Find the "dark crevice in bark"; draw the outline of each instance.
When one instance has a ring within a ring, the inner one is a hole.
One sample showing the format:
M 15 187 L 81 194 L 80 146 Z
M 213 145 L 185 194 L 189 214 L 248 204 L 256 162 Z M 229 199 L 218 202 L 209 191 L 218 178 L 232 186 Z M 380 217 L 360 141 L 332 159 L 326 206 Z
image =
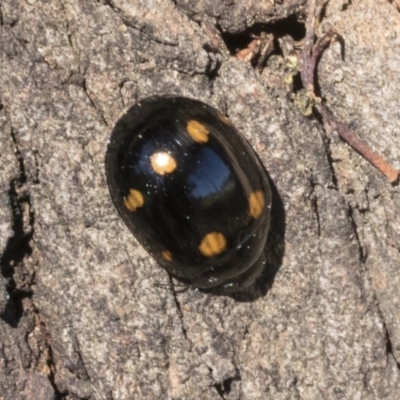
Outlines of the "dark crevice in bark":
M 55 373 L 56 367 L 54 359 L 53 352 L 52 348 L 48 340 L 44 339 L 47 347 L 48 356 L 47 359 L 47 366 L 49 369 L 50 373 L 48 376 L 49 381 L 54 391 L 54 400 L 65 400 L 68 396 L 68 392 L 61 392 L 57 386 L 55 379 Z M 35 309 L 39 322 L 41 326 L 40 328 L 42 332 L 46 330 L 45 324 L 41 321 L 39 311 Z
M 15 155 L 17 159 L 19 170 L 18 176 L 11 180 L 8 191 L 9 205 L 11 209 L 13 236 L 9 238 L 4 251 L 0 259 L 0 272 L 7 281 L 7 289 L 8 297 L 6 306 L 0 315 L 3 320 L 13 327 L 17 327 L 24 311 L 22 304 L 23 299 L 32 295 L 31 286 L 34 275 L 28 271 L 18 271 L 24 282 L 19 282 L 15 277 L 17 267 L 23 269 L 24 259 L 32 254 L 32 249 L 30 243 L 34 233 L 34 213 L 32 207 L 30 195 L 25 186 L 27 179 L 23 158 L 17 144 L 15 133 L 11 129 L 11 137 L 15 147 Z
M 153 27 L 149 24 L 141 23 L 141 21 L 133 18 L 129 18 L 125 16 L 121 18 L 121 22 L 128 28 L 133 30 L 137 32 L 140 40 L 145 40 L 161 45 L 171 47 L 178 47 L 178 42 L 172 41 L 163 40 L 156 37 L 153 32 L 154 31 Z
M 213 385 L 217 391 L 222 400 L 223 399 L 227 398 L 225 396 L 230 394 L 230 393 L 232 389 L 232 383 L 236 381 L 241 381 L 241 378 L 239 374 L 238 374 L 233 377 L 230 377 L 225 379 L 221 382 Z
M 89 92 L 86 85 L 86 79 L 84 79 L 82 83 L 82 88 L 85 94 L 89 100 L 91 104 L 91 105 L 97 113 L 102 123 L 107 127 L 108 127 L 108 124 L 104 116 L 101 112 L 96 106 L 96 105 Z
M 181 322 L 181 326 L 183 334 L 186 340 L 188 339 L 187 336 L 187 331 L 184 325 L 183 320 L 184 322 L 184 317 L 182 311 L 179 301 L 177 297 L 177 294 L 175 290 L 174 284 L 172 280 L 172 277 L 169 275 L 170 282 L 175 303 L 178 313 Z
M 218 383 L 216 383 L 212 385 L 216 390 L 218 394 L 221 399 L 226 399 L 227 397 L 225 396 L 229 395 L 232 389 L 232 383 L 235 382 L 239 382 L 241 381 L 241 377 L 238 371 L 239 370 L 236 370 L 236 374 L 234 376 L 226 378 L 222 381 Z M 206 365 L 210 375 L 210 378 L 213 379 L 212 376 L 213 370 L 210 366 Z
M 384 316 L 380 307 L 380 305 L 375 293 L 375 299 L 377 306 L 379 316 L 382 322 L 385 334 L 386 347 L 386 351 L 387 355 L 391 355 L 396 363 L 397 368 L 400 370 L 400 362 L 396 357 L 393 350 L 392 343 L 389 333 L 389 331 L 386 324 Z
M 349 9 L 352 4 L 352 0 L 349 0 L 343 4 L 342 7 L 342 11 L 345 11 Z
M 318 199 L 315 193 L 315 187 L 317 186 L 312 180 L 311 184 L 312 188 L 312 191 L 310 195 L 311 203 L 311 208 L 315 216 L 316 221 L 317 225 L 317 234 L 320 239 L 321 235 L 321 223 L 319 210 L 318 203 Z
M 332 183 L 335 188 L 339 187 L 338 186 L 338 182 L 334 166 L 334 161 L 332 157 L 332 155 L 329 148 L 328 149 L 327 147 L 326 152 L 328 163 L 330 170 L 332 179 Z
M 331 140 L 327 135 L 327 131 L 325 127 L 324 126 L 322 117 L 317 113 L 313 114 L 315 115 L 309 117 L 310 119 L 313 118 L 318 122 L 323 129 L 318 131 L 320 131 L 320 133 L 321 137 L 324 144 L 325 152 L 331 177 L 332 183 L 331 189 L 332 188 L 333 188 L 337 190 L 338 186 L 338 180 L 334 166 L 335 161 L 334 160 L 332 156 L 332 154 L 330 146 Z
M 64 17 L 65 15 L 66 33 L 66 37 L 67 35 L 68 42 L 72 50 L 73 49 L 74 51 L 73 38 L 71 32 L 70 23 L 69 25 L 69 20 L 67 17 L 67 13 L 65 5 L 66 4 L 62 1 L 60 1 L 61 7 L 63 11 Z
M 40 325 L 40 330 L 43 334 L 47 352 L 47 366 L 50 372 L 48 376 L 49 381 L 54 391 L 54 400 L 64 400 L 72 398 L 82 400 L 89 400 L 92 396 L 86 397 L 79 397 L 75 394 L 67 389 L 62 390 L 57 382 L 56 375 L 57 366 L 54 358 L 52 346 L 50 344 L 48 338 L 50 336 L 47 332 L 46 325 L 41 320 L 39 312 L 35 309 L 35 312 Z M 83 357 L 81 352 L 79 342 L 74 334 L 74 345 L 78 358 L 78 362 L 75 364 L 70 364 L 64 363 L 65 367 L 74 375 L 76 376 L 78 380 L 86 381 L 91 380 L 83 361 Z
M 348 217 L 349 217 L 358 246 L 359 252 L 359 259 L 362 264 L 365 264 L 367 256 L 365 250 L 362 245 L 358 232 L 358 228 L 354 217 L 354 210 L 350 207 L 349 206 L 348 213 Z
M 97 0 L 97 3 L 110 7 L 113 11 L 117 12 L 121 11 L 115 5 L 113 1 L 111 0 Z
M 74 371 L 74 373 L 77 377 L 79 380 L 86 381 L 90 381 L 90 376 L 84 362 L 84 358 L 82 354 L 80 342 L 79 341 L 76 333 L 74 331 L 73 340 L 74 346 L 76 350 L 77 358 L 78 356 L 78 361 L 76 364 L 76 371 Z
M 388 0 L 390 4 L 394 6 L 399 13 L 400 11 L 400 5 L 398 1 L 396 0 Z M 353 0 L 349 0 L 350 2 Z
M 24 264 L 25 259 L 32 254 L 31 240 L 34 234 L 34 227 L 35 217 L 31 202 L 31 197 L 26 185 L 28 181 L 24 158 L 19 148 L 17 140 L 16 134 L 11 128 L 10 133 L 19 170 L 18 175 L 10 181 L 8 192 L 9 204 L 12 216 L 12 222 L 13 236 L 9 238 L 4 251 L 0 259 L 0 272 L 7 282 L 6 288 L 8 297 L 6 305 L 0 314 L 0 318 L 12 327 L 17 328 L 22 317 L 28 312 L 36 315 L 35 321 L 39 324 L 38 329 L 43 332 L 44 325 L 40 320 L 40 316 L 38 311 L 30 300 L 31 307 L 24 309 L 24 300 L 32 298 L 33 293 L 31 288 L 35 277 L 34 272 L 28 270 Z M 50 372 L 49 381 L 54 390 L 55 400 L 61 400 L 65 398 L 64 394 L 59 392 L 54 382 L 54 365 L 51 347 L 44 336 L 45 349 L 48 351 L 47 362 Z M 35 184 L 39 184 L 39 170 L 37 153 L 34 154 L 36 169 L 32 182 Z M 34 332 L 26 332 L 27 335 Z M 40 355 L 35 358 L 39 359 Z M 3 108 L 0 104 L 0 109 Z
M 218 76 L 219 70 L 222 64 L 221 61 L 217 60 L 213 60 L 211 56 L 211 53 L 216 52 L 209 45 L 205 44 L 203 47 L 206 52 L 207 52 L 208 56 L 208 64 L 207 64 L 205 73 L 208 78 L 213 83 Z
M 33 154 L 35 165 L 35 169 L 34 173 L 32 177 L 32 183 L 36 185 L 36 184 L 40 184 L 40 177 L 39 179 L 40 173 L 39 160 L 38 156 L 38 152 L 37 150 L 33 150 Z
M 386 336 L 386 348 L 387 354 L 389 354 L 392 356 L 396 363 L 398 369 L 400 370 L 400 362 L 397 360 L 393 351 L 392 344 L 389 334 L 388 329 L 387 331 L 386 325 L 384 325 Z
M 257 23 L 242 32 L 233 34 L 225 32 L 218 26 L 221 36 L 221 37 L 231 55 L 235 56 L 242 50 L 248 48 L 254 39 L 262 37 L 264 35 L 273 34 L 273 50 L 270 54 L 277 54 L 282 55 L 282 50 L 279 44 L 279 39 L 285 36 L 291 36 L 295 42 L 303 39 L 305 35 L 305 27 L 304 23 L 300 21 L 297 15 L 290 15 L 289 17 L 272 23 L 264 24 Z M 256 55 L 251 61 L 251 65 L 255 66 L 258 64 L 260 55 Z
M 400 360 L 397 359 L 394 353 L 392 343 L 390 336 L 382 310 L 376 292 L 374 294 L 374 298 L 379 317 L 382 322 L 383 327 L 385 335 L 386 349 L 386 354 L 392 356 L 394 361 L 396 362 L 396 366 L 400 371 Z

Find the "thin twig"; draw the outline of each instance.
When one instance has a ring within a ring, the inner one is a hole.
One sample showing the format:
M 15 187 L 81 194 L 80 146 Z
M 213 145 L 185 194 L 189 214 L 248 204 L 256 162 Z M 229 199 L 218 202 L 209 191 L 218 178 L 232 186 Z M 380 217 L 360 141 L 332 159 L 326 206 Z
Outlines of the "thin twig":
M 322 103 L 318 103 L 314 106 L 329 126 L 338 133 L 340 137 L 344 140 L 355 150 L 386 176 L 390 183 L 394 183 L 398 180 L 399 172 L 395 169 L 378 154 L 375 152 L 352 131 L 344 124 L 336 119 L 336 118 Z
M 321 99 L 316 98 L 314 89 L 315 73 L 318 62 L 325 48 L 333 41 L 338 40 L 342 42 L 344 41 L 336 31 L 332 29 L 328 32 L 314 44 L 315 23 L 317 14 L 316 7 L 316 0 L 309 0 L 308 13 L 306 23 L 306 33 L 304 45 L 300 57 L 301 78 L 305 89 L 309 96 L 315 99 L 314 107 L 321 116 L 326 124 L 338 133 L 341 138 L 346 141 L 349 145 L 387 177 L 390 183 L 394 183 L 398 181 L 400 172 L 395 169 L 378 154 L 375 152 L 351 130 L 334 116 L 322 102 Z

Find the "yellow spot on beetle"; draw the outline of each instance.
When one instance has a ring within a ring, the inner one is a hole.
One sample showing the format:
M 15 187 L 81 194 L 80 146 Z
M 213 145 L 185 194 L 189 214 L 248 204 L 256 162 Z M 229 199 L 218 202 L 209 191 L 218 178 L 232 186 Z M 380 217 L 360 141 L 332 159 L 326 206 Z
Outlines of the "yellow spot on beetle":
M 137 190 L 133 189 L 130 189 L 129 193 L 124 199 L 124 203 L 126 208 L 130 211 L 136 211 L 137 208 L 143 206 L 144 202 L 144 198 L 141 192 Z
M 176 161 L 169 153 L 165 152 L 158 152 L 153 154 L 150 158 L 150 160 L 153 170 L 157 173 L 161 175 L 164 175 L 172 172 L 176 169 L 177 165 Z
M 172 253 L 169 251 L 167 250 L 163 250 L 161 254 L 163 259 L 165 259 L 167 261 L 172 261 Z
M 202 124 L 198 121 L 194 120 L 190 120 L 187 124 L 186 129 L 189 134 L 192 138 L 195 141 L 199 143 L 204 143 L 208 141 L 209 130 Z
M 262 191 L 255 191 L 250 194 L 248 201 L 249 203 L 249 211 L 251 216 L 256 219 L 260 216 L 264 208 L 265 204 L 265 199 L 264 195 Z
M 226 247 L 227 241 L 223 234 L 216 232 L 209 233 L 203 238 L 199 247 L 200 252 L 206 257 L 212 257 L 217 255 L 224 251 Z

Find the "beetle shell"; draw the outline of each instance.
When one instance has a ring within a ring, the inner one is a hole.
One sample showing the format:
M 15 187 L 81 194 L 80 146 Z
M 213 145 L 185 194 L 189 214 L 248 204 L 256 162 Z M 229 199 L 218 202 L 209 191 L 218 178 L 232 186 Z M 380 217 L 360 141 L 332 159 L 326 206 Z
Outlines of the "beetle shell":
M 231 287 L 235 289 L 246 287 L 253 283 L 262 270 L 264 262 L 264 250 L 270 221 L 271 194 L 266 173 L 250 145 L 237 131 L 226 117 L 213 108 L 199 101 L 181 97 L 166 97 L 147 98 L 132 106 L 120 119 L 112 132 L 106 155 L 106 173 L 112 199 L 122 219 L 137 239 L 164 269 L 175 277 L 194 287 L 207 288 L 218 286 Z

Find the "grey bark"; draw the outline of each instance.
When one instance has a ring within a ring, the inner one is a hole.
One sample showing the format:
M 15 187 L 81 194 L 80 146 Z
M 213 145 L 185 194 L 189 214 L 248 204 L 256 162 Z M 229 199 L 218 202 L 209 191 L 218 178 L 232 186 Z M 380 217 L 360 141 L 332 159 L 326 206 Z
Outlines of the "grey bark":
M 247 34 L 252 27 L 290 19 L 290 14 L 302 22 L 305 1 L 217 1 L 165 0 L 60 1 L 2 0 L 0 4 L 1 39 L 0 48 L 0 251 L 1 257 L 0 308 L 0 399 L 358 399 L 400 399 L 400 192 L 332 132 L 326 132 L 316 119 L 303 117 L 286 96 L 281 56 L 273 55 L 261 73 L 227 52 L 222 33 Z M 182 291 L 157 284 L 171 282 L 168 276 L 134 240 L 112 206 L 104 174 L 104 154 L 109 134 L 123 111 L 139 99 L 155 94 L 175 94 L 200 99 L 225 112 L 258 152 L 275 185 L 275 194 L 267 270 L 251 292 L 230 296 L 219 296 L 194 290 Z M 344 61 L 337 43 L 325 53 L 319 67 L 318 81 L 328 106 L 376 150 L 400 169 L 399 116 L 400 14 L 395 2 L 380 0 L 331 0 L 327 5 L 319 33 L 334 25 L 346 42 Z

